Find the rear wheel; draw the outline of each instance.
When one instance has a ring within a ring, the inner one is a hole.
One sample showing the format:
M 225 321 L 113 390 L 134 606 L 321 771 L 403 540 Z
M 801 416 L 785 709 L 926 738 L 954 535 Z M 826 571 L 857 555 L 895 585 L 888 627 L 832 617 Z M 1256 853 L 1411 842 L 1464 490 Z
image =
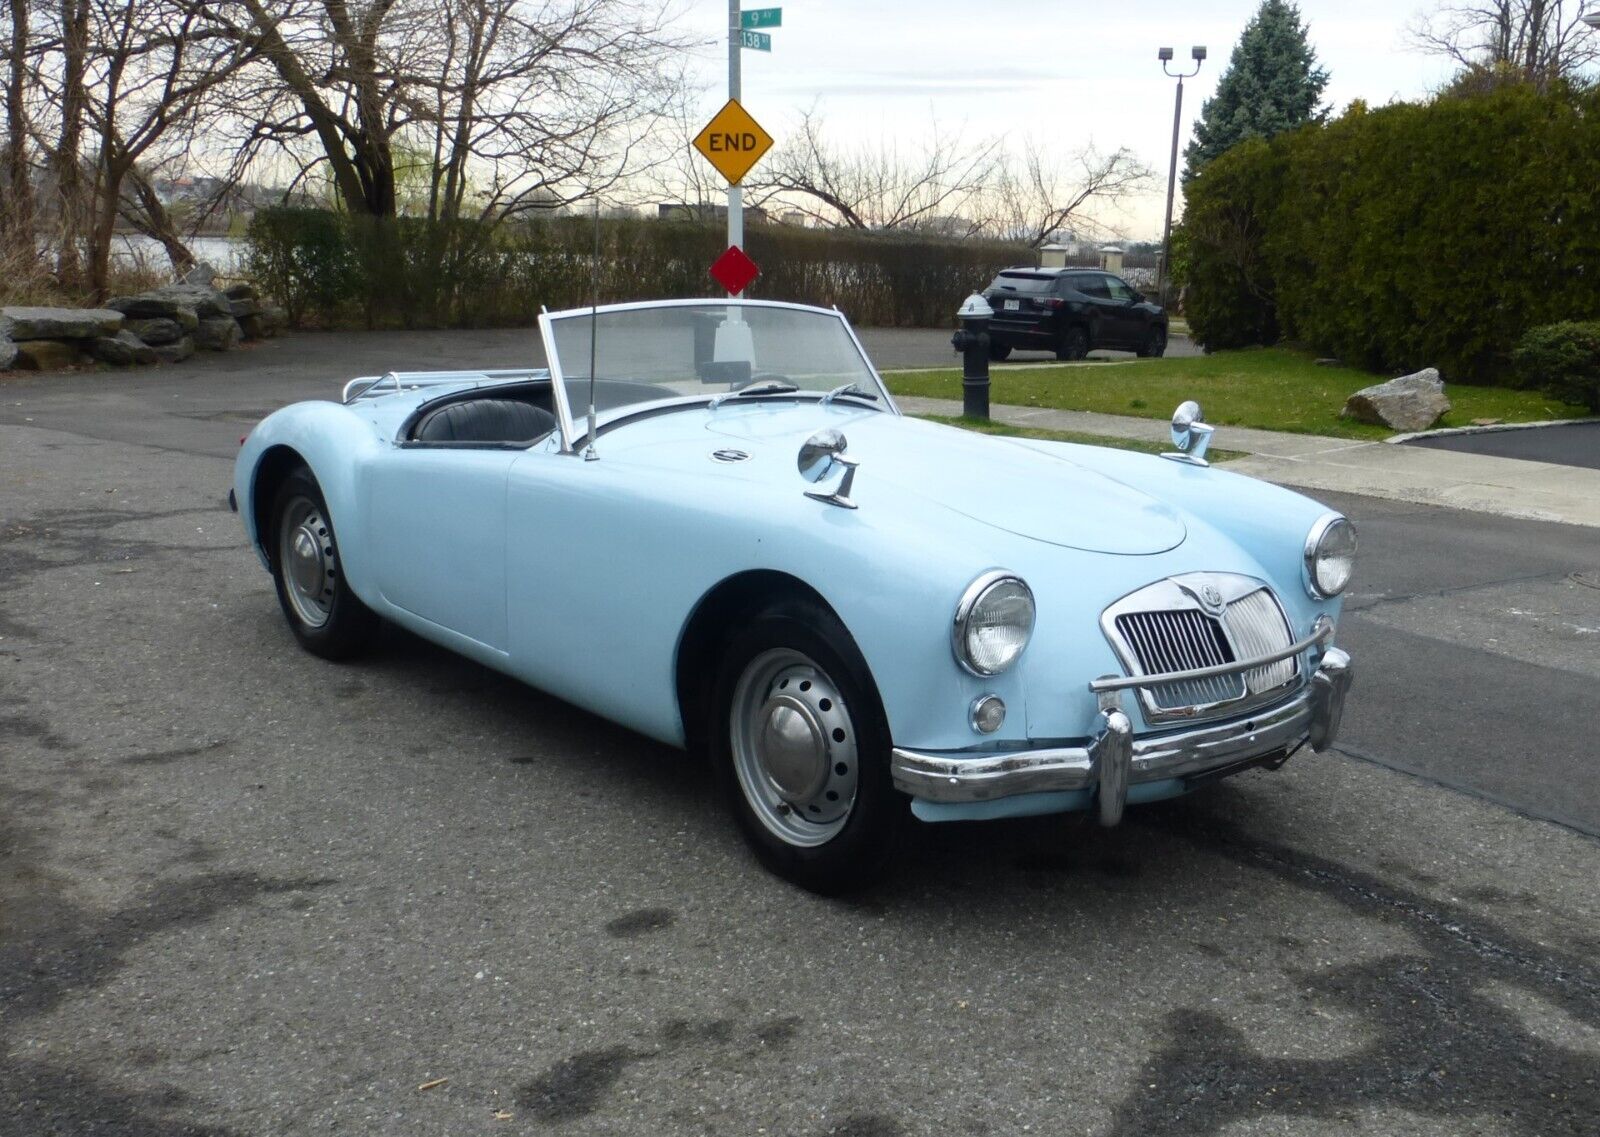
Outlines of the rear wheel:
M 889 773 L 888 727 L 864 661 L 837 617 L 816 605 L 793 603 L 770 608 L 734 636 L 721 662 L 714 705 L 718 776 L 744 836 L 762 862 L 775 873 L 809 890 L 831 895 L 864 887 L 880 876 L 889 863 L 907 814 L 906 799 L 893 788 Z
M 1012 345 L 1000 342 L 991 337 L 989 344 L 989 358 L 993 361 L 1002 361 L 1008 358 L 1012 351 Z
M 1082 325 L 1073 325 L 1062 331 L 1059 337 L 1056 349 L 1056 357 L 1060 360 L 1074 361 L 1084 359 L 1090 348 L 1088 332 Z
M 1163 328 L 1157 326 L 1149 329 L 1137 352 L 1140 357 L 1153 358 L 1160 358 L 1164 353 L 1167 343 L 1167 331 Z
M 271 512 L 270 559 L 279 603 L 293 632 L 304 648 L 327 659 L 344 659 L 356 655 L 365 647 L 378 620 L 353 592 L 340 571 L 337 542 L 330 513 L 316 480 L 308 469 L 301 467 L 288 474 L 278 489 Z

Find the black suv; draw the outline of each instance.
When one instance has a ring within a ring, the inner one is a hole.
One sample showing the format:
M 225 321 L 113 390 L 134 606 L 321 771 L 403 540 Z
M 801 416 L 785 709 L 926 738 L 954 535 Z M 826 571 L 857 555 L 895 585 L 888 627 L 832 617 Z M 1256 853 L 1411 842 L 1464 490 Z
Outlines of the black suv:
M 1138 291 L 1117 276 L 1092 268 L 1018 268 L 1004 269 L 983 293 L 994 312 L 989 329 L 991 358 L 1005 360 L 1012 350 L 1053 350 L 1059 360 L 1081 360 L 1090 350 L 1104 348 L 1134 351 L 1142 357 L 1159 357 L 1166 351 L 1168 319 L 1163 307 L 1146 301 Z

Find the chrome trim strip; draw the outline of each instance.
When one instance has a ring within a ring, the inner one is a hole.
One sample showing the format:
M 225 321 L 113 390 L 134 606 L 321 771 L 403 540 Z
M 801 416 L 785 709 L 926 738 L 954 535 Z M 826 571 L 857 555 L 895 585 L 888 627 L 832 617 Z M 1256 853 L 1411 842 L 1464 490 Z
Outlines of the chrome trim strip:
M 940 803 L 966 803 L 1030 793 L 1089 789 L 1098 786 L 1124 740 L 1112 724 L 1126 715 L 1113 708 L 1101 715 L 1102 728 L 1088 745 L 992 753 L 928 753 L 897 747 L 892 750 L 891 773 L 896 788 L 919 799 Z M 1130 785 L 1195 775 L 1289 749 L 1310 738 L 1322 737 L 1326 749 L 1337 730 L 1337 717 L 1329 718 L 1327 705 L 1313 689 L 1302 690 L 1281 705 L 1238 720 L 1131 740 L 1127 777 Z M 1351 672 L 1348 655 L 1329 648 L 1330 668 L 1317 677 L 1341 698 Z
M 1095 679 L 1089 683 L 1089 691 L 1096 692 L 1136 688 L 1245 672 L 1257 667 L 1269 665 L 1294 656 L 1329 639 L 1333 630 L 1327 626 L 1320 626 L 1309 636 L 1279 651 L 1232 663 L 1161 674 Z

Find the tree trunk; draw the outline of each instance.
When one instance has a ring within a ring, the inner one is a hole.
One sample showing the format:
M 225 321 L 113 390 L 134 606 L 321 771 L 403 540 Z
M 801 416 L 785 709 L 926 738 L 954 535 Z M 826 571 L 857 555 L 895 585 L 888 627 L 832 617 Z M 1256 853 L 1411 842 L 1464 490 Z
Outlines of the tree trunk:
M 87 96 L 85 78 L 90 0 L 61 0 L 63 73 L 62 127 L 53 162 L 59 200 L 57 240 L 57 276 L 62 287 L 68 290 L 80 289 L 86 284 L 82 257 L 82 245 L 90 211 L 89 195 L 81 160 L 81 146 Z
M 156 193 L 150 181 L 136 164 L 128 168 L 126 179 L 130 185 L 134 201 L 122 203 L 121 215 L 141 233 L 159 242 L 167 254 L 175 275 L 180 277 L 196 266 L 196 259 L 187 245 L 179 236 L 168 211 Z
M 13 22 L 10 50 L 10 67 L 7 79 L 7 142 L 4 162 L 6 185 L 6 199 L 0 214 L 0 237 L 8 246 L 32 249 L 34 245 L 34 196 L 27 150 L 28 124 L 24 99 L 29 39 L 28 0 L 12 0 Z

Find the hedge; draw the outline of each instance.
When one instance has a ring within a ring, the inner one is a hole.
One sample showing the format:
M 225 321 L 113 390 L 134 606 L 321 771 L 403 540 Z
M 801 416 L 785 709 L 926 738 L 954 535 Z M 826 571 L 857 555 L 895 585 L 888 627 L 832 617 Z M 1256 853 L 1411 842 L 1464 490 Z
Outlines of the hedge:
M 532 322 L 541 305 L 553 310 L 590 303 L 594 221 L 577 217 L 489 225 L 477 222 L 435 223 L 413 218 L 376 220 L 311 209 L 271 208 L 258 211 L 246 235 L 246 268 L 259 287 L 282 303 L 295 326 L 442 327 L 522 326 Z M 1005 266 L 1033 263 L 1033 252 L 1025 246 L 750 224 L 745 247 L 763 273 L 746 295 L 838 306 L 858 325 L 949 327 L 963 298 Z M 727 244 L 723 224 L 605 218 L 602 222 L 598 280 L 600 301 L 723 295 L 706 271 Z
M 1189 318 L 1196 337 L 1212 348 L 1293 338 L 1373 371 L 1397 371 L 1437 365 L 1450 381 L 1491 382 L 1510 372 L 1510 353 L 1522 334 L 1535 325 L 1600 316 L 1600 89 L 1539 91 L 1514 86 L 1471 97 L 1451 97 L 1369 111 L 1358 104 L 1339 119 L 1233 148 L 1211 163 L 1188 187 Z

